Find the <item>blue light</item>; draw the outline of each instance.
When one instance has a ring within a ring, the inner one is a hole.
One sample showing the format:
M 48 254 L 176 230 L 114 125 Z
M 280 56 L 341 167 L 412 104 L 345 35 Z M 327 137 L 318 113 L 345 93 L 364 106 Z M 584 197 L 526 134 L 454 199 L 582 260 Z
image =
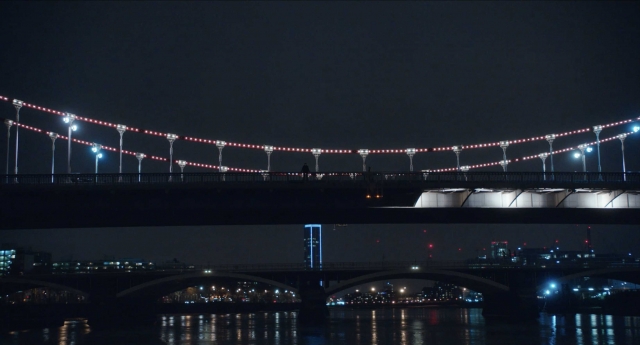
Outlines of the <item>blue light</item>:
M 581 154 L 577 152 L 575 153 L 574 154 L 575 159 L 576 158 L 580 158 L 581 156 Z
M 586 150 L 588 152 L 592 152 L 593 150 L 593 148 L 591 147 L 587 147 Z
M 636 132 L 640 131 L 640 126 L 634 126 L 633 129 L 634 132 Z
M 545 295 L 549 295 L 550 293 L 549 289 L 548 291 L 547 289 L 545 292 Z
M 551 288 L 555 289 L 556 288 L 556 284 L 554 283 L 552 283 L 550 284 Z

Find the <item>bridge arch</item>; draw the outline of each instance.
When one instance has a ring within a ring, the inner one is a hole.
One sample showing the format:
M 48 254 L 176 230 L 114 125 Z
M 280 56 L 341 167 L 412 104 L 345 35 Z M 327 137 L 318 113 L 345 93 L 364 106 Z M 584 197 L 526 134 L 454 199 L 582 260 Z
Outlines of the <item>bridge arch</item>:
M 160 291 L 158 298 L 168 293 L 189 287 L 195 284 L 199 284 L 204 280 L 213 280 L 216 278 L 230 278 L 245 281 L 260 282 L 283 289 L 289 290 L 297 294 L 298 292 L 297 288 L 273 280 L 251 275 L 236 273 L 211 271 L 211 273 L 200 272 L 170 276 L 154 280 L 131 287 L 116 294 L 116 298 L 126 298 L 134 296 L 142 292 L 151 290 Z
M 5 289 L 7 285 L 11 286 L 15 286 L 18 290 L 14 291 L 15 293 L 20 289 L 30 289 L 42 287 L 46 287 L 54 289 L 66 291 L 82 296 L 85 300 L 89 300 L 90 294 L 86 292 L 68 286 L 50 282 L 31 279 L 18 278 L 8 277 L 0 279 L 0 283 Z
M 378 272 L 365 275 L 342 282 L 327 289 L 325 291 L 328 296 L 344 290 L 354 286 L 382 280 L 397 279 L 412 279 L 435 280 L 452 283 L 461 286 L 466 287 L 474 291 L 483 293 L 506 292 L 510 291 L 509 287 L 491 280 L 474 275 L 466 273 L 444 270 L 433 270 L 420 268 L 419 270 L 408 269 Z
M 556 278 L 552 278 L 544 283 L 540 284 L 536 287 L 538 291 L 547 289 L 548 284 L 552 281 L 557 284 L 564 284 L 578 278 L 589 277 L 594 277 L 619 280 L 636 284 L 640 284 L 640 267 L 614 267 L 612 268 L 605 268 L 589 270 L 574 273 L 564 276 Z

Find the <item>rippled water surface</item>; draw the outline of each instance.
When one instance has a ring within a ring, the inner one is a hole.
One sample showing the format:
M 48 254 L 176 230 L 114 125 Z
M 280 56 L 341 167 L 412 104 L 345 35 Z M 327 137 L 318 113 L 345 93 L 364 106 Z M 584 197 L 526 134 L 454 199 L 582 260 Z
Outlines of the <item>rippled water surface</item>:
M 532 344 L 640 344 L 640 317 L 629 317 L 587 314 L 560 316 L 542 314 L 538 320 L 527 323 L 515 323 L 487 320 L 482 317 L 480 309 L 395 308 L 391 309 L 363 310 L 335 309 L 331 311 L 331 319 L 327 325 L 314 327 L 298 325 L 295 312 L 271 312 L 246 314 L 204 315 L 193 314 L 160 316 L 156 325 L 152 327 L 133 327 L 129 329 L 95 330 L 81 321 L 67 321 L 63 327 L 6 332 L 0 335 L 0 344 L 52 344 L 65 345 L 88 344 L 173 344 L 177 345 L 206 344 L 265 344 L 274 345 L 305 344 L 309 345 L 332 344 L 405 344 L 409 345 L 426 344 L 511 344 L 515 345 Z

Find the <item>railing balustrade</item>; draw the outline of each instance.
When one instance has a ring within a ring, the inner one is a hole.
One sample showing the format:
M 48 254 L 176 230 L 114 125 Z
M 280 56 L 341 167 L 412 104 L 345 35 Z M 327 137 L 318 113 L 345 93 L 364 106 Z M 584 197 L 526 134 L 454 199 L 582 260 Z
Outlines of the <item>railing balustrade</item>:
M 436 173 L 414 172 L 341 172 L 310 174 L 308 179 L 304 179 L 302 173 L 282 172 L 237 173 L 227 172 L 225 173 L 150 173 L 139 174 L 135 173 L 125 174 L 38 174 L 0 175 L 0 185 L 87 185 L 158 184 L 211 183 L 271 183 L 286 182 L 323 183 L 331 182 L 348 183 L 356 183 L 360 182 L 377 183 L 400 181 L 411 183 L 436 184 L 440 182 L 494 182 L 517 183 L 538 183 L 542 186 L 551 186 L 559 184 L 576 183 L 604 183 L 613 182 L 631 185 L 640 183 L 640 173 L 605 172 L 601 173 L 593 172 L 553 172 L 442 172 Z M 316 178 L 320 174 L 322 178 Z

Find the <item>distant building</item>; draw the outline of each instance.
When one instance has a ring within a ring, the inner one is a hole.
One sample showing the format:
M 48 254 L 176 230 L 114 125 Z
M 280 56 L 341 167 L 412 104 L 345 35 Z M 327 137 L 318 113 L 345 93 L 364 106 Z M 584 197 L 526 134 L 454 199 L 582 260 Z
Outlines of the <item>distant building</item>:
M 492 242 L 491 243 L 491 258 L 494 259 L 502 259 L 509 258 L 508 246 L 508 242 L 506 241 L 494 241 Z
M 304 226 L 304 263 L 306 268 L 313 269 L 320 269 L 322 266 L 322 229 L 320 224 L 308 224 Z
M 142 259 L 124 259 L 118 260 L 112 259 L 110 260 L 86 260 L 80 261 L 76 260 L 55 262 L 52 265 L 52 272 L 55 274 L 73 274 L 94 273 L 98 273 L 119 271 L 124 272 L 141 271 L 156 270 L 154 263 L 145 261 Z
M 50 273 L 52 268 L 51 257 L 51 253 L 35 251 L 18 247 L 13 245 L 4 244 L 0 246 L 0 276 L 18 276 L 26 274 L 43 274 Z

